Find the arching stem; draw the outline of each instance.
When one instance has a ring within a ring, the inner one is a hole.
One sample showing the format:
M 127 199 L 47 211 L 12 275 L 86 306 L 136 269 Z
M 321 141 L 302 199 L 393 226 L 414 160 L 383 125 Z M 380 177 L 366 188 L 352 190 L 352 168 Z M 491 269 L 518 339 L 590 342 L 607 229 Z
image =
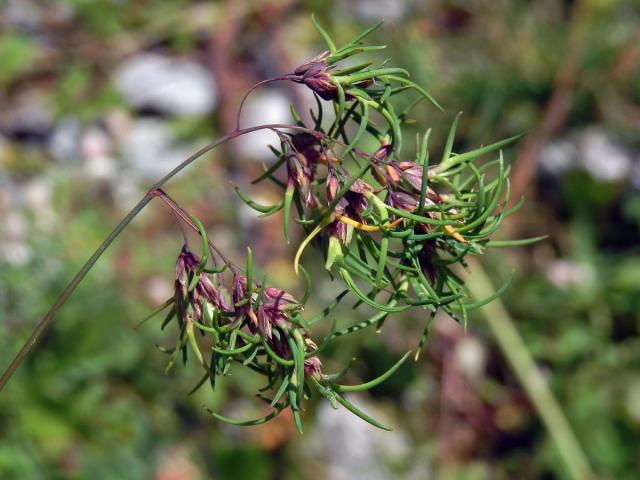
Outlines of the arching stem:
M 206 145 L 178 165 L 152 186 L 140 201 L 132 208 L 115 228 L 104 240 L 84 264 L 65 288 L 47 313 L 39 322 L 27 340 L 0 378 L 0 393 L 7 383 L 47 329 L 58 311 L 65 303 L 97 261 L 119 235 L 158 193 L 159 189 L 181 171 L 196 160 L 217 147 L 245 134 L 260 130 L 268 129 L 272 130 L 283 129 L 291 129 L 313 133 L 310 129 L 293 125 L 283 124 L 267 124 L 242 129 L 238 129 Z

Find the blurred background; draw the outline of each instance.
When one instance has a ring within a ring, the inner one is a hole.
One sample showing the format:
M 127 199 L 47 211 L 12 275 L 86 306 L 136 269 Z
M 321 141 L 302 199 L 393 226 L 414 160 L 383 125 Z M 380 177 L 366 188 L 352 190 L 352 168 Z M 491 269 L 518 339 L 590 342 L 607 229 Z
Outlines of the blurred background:
M 549 239 L 531 247 L 494 251 L 481 259 L 496 285 L 515 270 L 515 281 L 502 298 L 528 348 L 547 379 L 600 478 L 640 479 L 640 3 L 636 0 L 378 0 L 236 1 L 0 0 L 0 365 L 7 365 L 37 322 L 94 248 L 155 180 L 201 145 L 235 127 L 235 110 L 244 91 L 255 82 L 288 71 L 325 48 L 309 23 L 314 11 L 340 44 L 379 19 L 387 20 L 370 41 L 389 45 L 383 56 L 408 69 L 446 107 L 445 115 L 425 106 L 415 111 L 419 127 L 433 126 L 431 153 L 437 158 L 456 112 L 463 111 L 456 148 L 461 151 L 525 131 L 529 134 L 507 153 L 513 167 L 513 191 L 526 195 L 525 207 L 505 224 L 499 239 L 549 234 Z M 567 479 L 564 467 L 539 418 L 481 316 L 474 315 L 467 332 L 449 318 L 437 318 L 420 362 L 409 362 L 385 384 L 352 399 L 396 430 L 380 432 L 341 409 L 334 412 L 326 402 L 311 403 L 304 417 L 306 433 L 300 438 L 287 414 L 257 428 L 228 427 L 211 419 L 202 404 L 233 417 L 249 417 L 260 407 L 251 397 L 258 380 L 237 367 L 214 393 L 206 389 L 187 395 L 200 373 L 180 366 L 164 376 L 165 357 L 154 345 L 171 345 L 171 333 L 160 333 L 158 318 L 135 331 L 135 324 L 171 294 L 174 265 L 182 240 L 171 214 L 160 204 L 152 204 L 114 244 L 59 314 L 51 330 L 0 395 L 0 478 L 5 479 L 412 479 Z M 274 285 L 299 293 L 302 287 L 291 271 L 292 250 L 282 239 L 280 216 L 261 221 L 235 198 L 227 180 L 232 180 L 266 203 L 278 194 L 267 186 L 247 187 L 270 157 L 268 135 L 254 134 L 216 151 L 183 173 L 165 190 L 204 220 L 215 243 L 237 260 L 249 244 Z M 381 373 L 416 342 L 426 319 L 420 311 L 387 322 L 385 336 L 369 331 L 350 336 L 322 358 L 329 372 L 357 357 L 347 380 L 354 383 Z M 243 125 L 288 121 L 291 101 L 304 108 L 310 101 L 301 87 L 274 84 L 251 95 L 242 119 Z M 325 305 L 338 287 L 319 275 L 311 313 Z M 347 309 L 338 315 L 343 326 L 361 319 Z

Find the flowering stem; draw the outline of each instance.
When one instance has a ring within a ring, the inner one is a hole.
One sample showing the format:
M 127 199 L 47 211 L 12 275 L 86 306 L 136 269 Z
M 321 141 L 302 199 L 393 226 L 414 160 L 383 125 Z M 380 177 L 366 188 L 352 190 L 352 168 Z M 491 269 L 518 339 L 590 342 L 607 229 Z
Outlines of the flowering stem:
M 151 200 L 154 197 L 147 193 L 133 208 L 107 237 L 77 273 L 60 295 L 46 315 L 42 318 L 14 359 L 4 372 L 0 380 L 0 392 L 6 384 L 46 330 L 57 312 L 64 304 L 86 275 L 104 252 L 115 239 Z
M 291 81 L 298 80 L 300 76 L 294 75 L 284 75 L 264 80 L 259 82 L 254 85 L 246 92 L 241 100 L 236 117 L 236 131 L 240 130 L 241 115 L 243 107 L 247 99 L 252 92 L 263 85 L 277 81 L 285 81 L 289 80 Z
M 42 318 L 18 353 L 0 377 L 0 393 L 7 383 L 49 326 L 60 308 L 65 304 L 68 299 L 102 255 L 118 236 L 158 193 L 159 189 L 181 171 L 199 158 L 217 147 L 245 134 L 264 129 L 276 130 L 281 128 L 298 130 L 313 134 L 313 131 L 299 126 L 284 124 L 267 124 L 242 129 L 238 129 L 206 145 L 175 167 L 154 185 L 149 190 L 144 196 L 129 212 L 105 239 L 76 274 L 57 299 L 46 315 Z
M 184 221 L 191 229 L 197 233 L 201 232 L 198 227 L 194 222 L 188 213 L 163 191 L 160 189 L 156 189 L 153 194 L 162 200 L 169 207 L 179 220 Z M 232 262 L 210 241 L 206 239 L 206 245 L 217 254 L 228 267 L 235 271 L 238 267 Z

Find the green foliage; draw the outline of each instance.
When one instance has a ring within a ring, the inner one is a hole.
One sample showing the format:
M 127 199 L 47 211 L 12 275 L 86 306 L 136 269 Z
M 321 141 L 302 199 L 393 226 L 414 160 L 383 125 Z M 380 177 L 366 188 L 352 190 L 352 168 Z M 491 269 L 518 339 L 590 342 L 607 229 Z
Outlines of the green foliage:
M 242 271 L 211 243 L 202 222 L 179 207 L 176 202 L 159 189 L 152 191 L 202 238 L 199 258 L 185 245 L 178 258 L 174 294 L 154 314 L 167 310 L 160 328 L 176 323 L 177 331 L 175 346 L 160 349 L 169 355 L 167 373 L 181 357 L 184 364 L 192 354 L 205 373 L 192 392 L 207 384 L 215 390 L 219 377 L 228 375 L 234 361 L 265 377 L 266 384 L 256 395 L 273 409 L 260 417 L 238 420 L 210 411 L 216 419 L 237 426 L 259 425 L 272 420 L 288 407 L 301 434 L 303 402 L 311 397 L 312 387 L 336 409 L 338 403 L 365 421 L 384 430 L 390 429 L 353 405 L 342 393 L 372 389 L 392 376 L 410 355 L 410 351 L 379 377 L 359 385 L 335 384 L 332 375 L 324 374 L 318 354 L 336 338 L 375 324 L 379 332 L 388 315 L 417 307 L 432 312 L 418 346 L 424 345 L 433 313 L 442 310 L 467 328 L 468 312 L 487 303 L 504 291 L 508 283 L 487 299 L 470 302 L 464 283 L 450 267 L 457 263 L 466 268 L 465 256 L 481 254 L 503 219 L 520 207 L 506 209 L 510 197 L 509 172 L 500 150 L 521 137 L 515 136 L 462 154 L 452 151 L 459 114 L 453 122 L 440 163 L 429 165 L 428 131 L 417 143 L 415 160 L 402 160 L 402 128 L 415 103 L 398 115 L 393 101 L 414 91 L 441 110 L 440 105 L 421 87 L 409 80 L 407 70 L 364 63 L 342 68 L 339 63 L 366 52 L 384 49 L 383 45 L 366 46 L 360 42 L 382 24 L 371 27 L 340 48 L 312 16 L 312 24 L 330 48 L 290 73 L 274 78 L 304 84 L 315 93 L 317 110 L 310 113 L 315 125 L 307 126 L 292 105 L 293 126 L 266 125 L 233 131 L 234 138 L 263 127 L 276 132 L 280 140 L 280 149 L 270 147 L 277 159 L 253 184 L 269 180 L 282 192 L 282 199 L 273 205 L 262 205 L 233 185 L 240 200 L 266 218 L 283 209 L 284 240 L 289 242 L 292 207 L 296 210 L 295 221 L 305 229 L 308 236 L 299 244 L 293 265 L 296 273 L 303 272 L 307 284 L 305 302 L 315 281 L 299 265 L 303 251 L 315 241 L 324 251 L 326 270 L 338 270 L 348 290 L 358 299 L 354 307 L 365 305 L 380 312 L 369 320 L 329 334 L 316 345 L 307 328 L 318 319 L 304 319 L 303 305 L 286 292 L 256 281 L 252 250 L 247 248 L 246 267 Z M 362 150 L 361 139 L 368 134 L 379 144 L 371 153 Z M 328 128 L 322 125 L 326 107 L 325 100 L 336 116 Z M 231 287 L 225 287 L 224 269 L 232 272 Z M 478 164 L 480 157 L 497 153 L 499 158 Z M 362 178 L 371 171 L 376 184 L 372 186 Z M 202 349 L 198 334 L 207 337 L 208 348 Z M 287 183 L 275 177 L 286 168 Z M 532 243 L 540 238 L 515 241 L 515 245 Z M 379 113 L 382 124 L 369 115 L 370 110 Z M 251 88 L 242 100 L 257 87 L 272 80 L 264 81 Z M 510 246 L 505 240 L 497 246 Z M 349 130 L 357 132 L 349 139 Z
M 131 327 L 154 308 L 140 291 L 154 273 L 166 275 L 175 243 L 162 219 L 147 212 L 116 247 L 116 254 L 105 258 L 65 308 L 33 358 L 25 363 L 2 396 L 0 470 L 1 478 L 148 478 L 163 472 L 162 458 L 172 459 L 174 446 L 180 445 L 204 476 L 234 478 L 246 470 L 260 477 L 313 478 L 313 471 L 299 471 L 307 451 L 315 468 L 336 460 L 317 446 L 313 423 L 315 402 L 307 403 L 305 436 L 271 449 L 256 435 L 223 428 L 209 417 L 202 404 L 230 416 L 261 414 L 243 401 L 262 385 L 256 375 L 237 364 L 213 392 L 203 389 L 186 398 L 200 371 L 174 369 L 168 378 L 161 376 L 163 358 L 153 344 L 171 342 L 150 325 L 135 331 Z M 637 413 L 638 332 L 637 237 L 640 230 L 637 189 L 575 173 L 529 182 L 536 195 L 528 197 L 523 213 L 506 227 L 518 237 L 549 235 L 548 242 L 514 251 L 485 249 L 505 242 L 499 233 L 484 246 L 488 265 L 498 284 L 516 270 L 505 301 L 536 360 L 541 364 L 600 476 L 635 479 L 640 426 Z M 565 139 L 595 124 L 633 150 L 639 146 L 633 111 L 640 97 L 636 54 L 638 13 L 633 1 L 580 3 L 585 7 L 571 10 L 562 3 L 415 2 L 400 23 L 372 32 L 372 42 L 388 44 L 386 55 L 411 72 L 411 80 L 426 86 L 450 113 L 443 115 L 419 105 L 403 126 L 403 155 L 410 159 L 413 136 L 432 125 L 430 165 L 440 160 L 455 111 L 463 110 L 452 151 L 463 152 L 540 124 L 559 70 L 574 56 L 581 67 L 568 104 L 569 120 L 556 134 Z M 451 348 L 432 324 L 423 363 L 405 362 L 396 374 L 366 397 L 371 408 L 389 414 L 385 420 L 410 438 L 409 466 L 397 465 L 397 479 L 425 460 L 438 478 L 565 478 L 549 441 L 482 325 L 470 311 L 469 335 L 489 352 L 490 363 L 479 385 L 463 390 L 482 403 L 482 424 L 472 409 L 464 411 L 465 432 L 481 437 L 481 445 L 454 458 L 442 445 L 450 438 L 444 426 L 441 384 Z M 200 15 L 202 2 L 136 2 L 123 5 L 101 0 L 68 2 L 74 10 L 69 32 L 72 57 L 53 66 L 20 60 L 22 71 L 7 81 L 3 99 L 29 91 L 34 81 L 56 79 L 55 87 L 42 92 L 59 115 L 99 120 L 105 109 L 122 104 L 104 80 L 117 58 L 149 48 L 210 59 L 208 39 L 227 25 L 230 11 L 219 1 L 215 17 Z M 37 317 L 53 302 L 80 259 L 116 219 L 111 213 L 118 208 L 103 197 L 93 206 L 96 184 L 63 183 L 51 206 L 64 214 L 53 233 L 29 220 L 28 231 L 40 255 L 26 265 L 0 265 L 0 310 L 3 366 L 7 364 Z M 390 316 L 388 336 L 375 335 L 375 325 L 387 316 L 363 306 L 352 312 L 352 293 L 336 304 L 331 286 L 341 292 L 341 277 L 333 283 L 315 282 L 304 313 L 314 338 L 323 338 L 336 316 L 335 340 L 353 330 L 348 342 L 331 342 L 321 353 L 325 369 L 332 373 L 358 358 L 340 384 L 356 383 L 379 376 L 415 344 L 430 313 L 417 308 Z M 289 270 L 276 260 L 283 251 L 269 242 L 266 254 L 253 238 L 280 238 L 267 226 L 282 213 L 254 227 L 239 226 L 228 196 L 214 179 L 225 176 L 216 167 L 229 159 L 222 155 L 174 183 L 170 191 L 199 213 L 215 209 L 215 229 L 209 224 L 209 234 L 232 245 L 233 258 L 241 258 L 248 239 L 273 284 L 296 288 Z M 352 39 L 360 28 L 339 2 L 311 2 L 282 16 L 277 33 L 296 40 L 285 45 L 296 58 L 320 38 L 309 26 L 308 9 L 316 10 L 324 25 L 340 39 Z M 40 150 L 3 136 L 4 148 L 0 153 L 3 180 L 40 178 L 55 170 L 57 183 L 68 173 Z M 260 58 L 259 74 L 273 57 L 262 48 L 254 55 L 250 43 L 272 32 L 261 5 L 242 26 L 232 58 Z M 234 179 L 251 196 L 266 204 L 277 201 L 264 186 L 244 187 L 242 176 L 255 174 L 252 163 L 233 162 Z M 211 134 L 212 121 L 182 119 L 173 123 L 182 139 Z M 559 285 L 549 272 L 556 263 L 566 263 L 581 272 L 580 281 Z M 3 35 L 18 36 L 47 56 L 51 37 L 3 31 Z M 321 275 L 323 249 L 302 257 L 313 279 Z M 514 408 L 521 423 L 506 428 L 493 421 L 505 406 Z M 290 239 L 297 247 L 300 230 L 291 202 Z M 360 135 L 361 151 L 378 146 L 370 130 Z M 267 432 L 275 435 L 289 419 L 282 414 Z M 582 34 L 573 47 L 564 48 L 575 25 Z M 370 255 L 363 235 L 349 244 Z M 335 305 L 324 322 L 320 313 L 327 298 Z M 73 389 L 67 386 L 67 369 L 82 380 Z M 412 102 L 394 94 L 400 113 Z M 350 121 L 347 134 L 354 144 L 356 122 Z M 384 125 L 385 121 L 370 107 L 367 116 Z M 319 235 L 309 247 L 326 246 Z M 366 63 L 380 58 L 372 53 L 361 61 Z M 351 117 L 366 115 L 359 105 Z M 3 76 L 7 56 L 0 54 Z M 23 58 L 42 58 L 34 51 Z M 11 114 L 11 101 L 2 105 Z M 364 181 L 376 182 L 369 172 Z M 86 362 L 88 373 L 78 374 Z
M 38 53 L 36 45 L 30 37 L 22 35 L 10 33 L 3 33 L 0 37 L 0 57 L 2 60 L 2 67 L 0 70 L 0 86 L 4 87 L 15 80 L 20 76 L 32 69 L 37 58 Z

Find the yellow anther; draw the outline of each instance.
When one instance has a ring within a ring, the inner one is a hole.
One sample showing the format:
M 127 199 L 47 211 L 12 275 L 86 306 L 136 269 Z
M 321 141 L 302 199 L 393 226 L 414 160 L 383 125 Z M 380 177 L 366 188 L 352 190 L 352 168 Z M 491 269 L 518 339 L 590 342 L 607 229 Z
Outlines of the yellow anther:
M 374 226 L 365 224 L 352 219 L 349 217 L 340 215 L 336 218 L 341 221 L 350 225 L 359 230 L 372 232 L 381 230 L 380 226 Z M 386 224 L 382 226 L 382 228 L 387 229 L 392 228 L 398 225 L 402 220 L 402 218 L 398 218 L 392 222 Z
M 456 240 L 463 243 L 467 243 L 466 239 L 459 233 L 450 225 L 445 225 L 444 229 L 446 233 L 453 237 Z

